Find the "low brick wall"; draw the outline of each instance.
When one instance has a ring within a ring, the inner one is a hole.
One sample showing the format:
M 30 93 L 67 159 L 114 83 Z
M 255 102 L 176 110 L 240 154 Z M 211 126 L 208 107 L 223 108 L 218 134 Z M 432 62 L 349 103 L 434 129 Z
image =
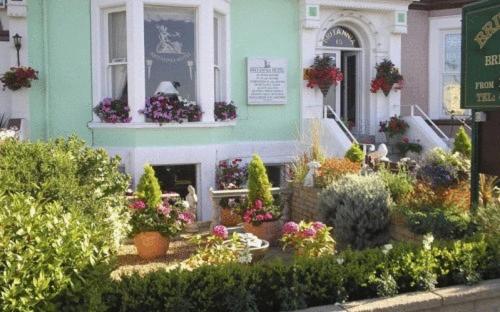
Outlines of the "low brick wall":
M 290 217 L 292 221 L 299 222 L 303 220 L 306 221 L 315 221 L 320 220 L 319 203 L 319 194 L 321 191 L 321 189 L 308 187 L 298 186 L 291 186 L 292 191 L 291 198 L 291 203 L 289 204 L 290 212 Z
M 419 292 L 404 294 L 389 298 L 376 299 L 348 302 L 344 304 L 316 307 L 299 311 L 302 312 L 394 312 L 398 311 L 411 312 L 500 312 L 500 279 L 485 281 L 473 286 L 464 286 L 464 285 L 442 288 L 427 292 Z

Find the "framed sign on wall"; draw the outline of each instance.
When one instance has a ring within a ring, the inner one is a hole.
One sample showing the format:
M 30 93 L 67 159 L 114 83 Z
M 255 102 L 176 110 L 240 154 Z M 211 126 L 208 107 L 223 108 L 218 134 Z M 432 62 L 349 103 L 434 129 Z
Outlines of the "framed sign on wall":
M 284 59 L 258 58 L 247 58 L 247 100 L 249 105 L 278 105 L 287 103 L 287 61 Z

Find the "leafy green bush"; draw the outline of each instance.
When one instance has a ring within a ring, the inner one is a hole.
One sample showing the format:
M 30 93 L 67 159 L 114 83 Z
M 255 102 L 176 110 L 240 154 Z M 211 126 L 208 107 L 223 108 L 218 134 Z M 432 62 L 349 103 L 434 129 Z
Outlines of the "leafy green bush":
M 358 163 L 362 163 L 365 159 L 365 154 L 358 144 L 353 144 L 346 153 L 345 156 L 345 158 L 349 159 L 350 161 Z
M 477 225 L 479 230 L 486 235 L 491 236 L 498 235 L 500 231 L 499 229 L 500 225 L 500 203 L 493 203 L 479 208 L 475 217 L 474 216 L 474 221 Z
M 459 153 L 469 158 L 471 157 L 471 152 L 472 146 L 470 137 L 469 137 L 464 128 L 465 127 L 460 127 L 456 134 L 453 149 L 453 153 Z
M 462 238 L 471 231 L 471 219 L 468 213 L 464 212 L 460 212 L 455 209 L 447 209 L 431 208 L 429 209 L 424 209 L 416 211 L 408 210 L 404 210 L 410 230 L 417 234 L 433 233 L 436 237 L 446 239 L 455 239 Z
M 254 204 L 256 200 L 262 200 L 265 206 L 271 206 L 274 200 L 271 191 L 271 184 L 269 181 L 267 174 L 266 169 L 262 160 L 256 153 L 252 159 L 248 166 L 248 187 L 249 191 L 248 196 L 248 200 L 250 205 Z
M 13 141 L 4 142 L 0 148 L 0 192 L 1 196 L 0 227 L 0 297 L 3 303 L 7 310 L 40 311 L 61 310 L 50 306 L 51 299 L 62 296 L 65 302 L 78 301 L 78 306 L 85 307 L 94 302 L 93 287 L 89 287 L 94 279 L 103 279 L 95 273 L 104 270 L 128 229 L 128 210 L 124 194 L 128 184 L 128 178 L 118 171 L 119 159 L 112 159 L 102 150 L 87 148 L 83 142 L 75 138 L 65 140 L 57 140 L 46 143 L 25 143 Z
M 479 238 L 472 241 L 458 241 L 454 243 L 432 243 L 432 238 L 428 238 L 427 242 L 422 246 L 406 244 L 397 244 L 391 249 L 369 249 L 361 251 L 347 250 L 336 255 L 313 258 L 300 258 L 290 264 L 279 262 L 256 264 L 251 266 L 234 264 L 202 267 L 193 271 L 175 270 L 168 272 L 160 270 L 143 276 L 136 275 L 124 276 L 119 280 L 112 281 L 104 295 L 108 304 L 108 311 L 275 311 L 293 310 L 307 307 L 376 297 L 382 294 L 381 290 L 392 288 L 392 294 L 402 293 L 458 284 L 468 280 L 474 282 L 483 277 L 495 278 L 500 276 L 500 272 L 492 271 L 492 264 L 500 258 L 495 252 L 495 242 Z
M 377 175 L 364 176 L 352 175 L 348 175 L 337 180 L 320 194 L 320 200 L 319 207 L 324 217 L 325 222 L 334 227 L 336 238 L 340 245 L 346 246 L 349 245 L 356 249 L 364 248 L 376 245 L 384 242 L 387 238 L 387 233 L 389 218 L 390 193 L 386 188 L 383 182 Z
M 395 203 L 401 203 L 408 195 L 412 193 L 414 188 L 413 185 L 414 182 L 412 177 L 410 175 L 405 169 L 401 169 L 396 173 L 391 172 L 388 170 L 383 168 L 378 171 L 379 176 L 386 186 L 389 191 L 390 191 L 391 197 Z
M 154 168 L 148 164 L 144 166 L 144 172 L 141 177 L 137 186 L 137 193 L 138 197 L 144 201 L 148 207 L 155 208 L 159 206 L 162 202 L 161 196 L 162 194 L 160 186 L 158 180 L 155 175 Z

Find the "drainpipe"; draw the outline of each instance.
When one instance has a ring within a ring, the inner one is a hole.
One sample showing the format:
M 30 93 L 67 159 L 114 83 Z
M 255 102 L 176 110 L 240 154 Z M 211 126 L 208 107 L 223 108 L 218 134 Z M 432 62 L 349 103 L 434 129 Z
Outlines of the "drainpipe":
M 49 110 L 50 90 L 49 67 L 49 58 L 48 35 L 48 0 L 42 0 L 42 12 L 43 34 L 43 57 L 45 76 L 46 77 L 45 82 L 45 99 L 44 103 L 45 121 L 45 138 L 47 141 L 50 137 L 50 121 Z

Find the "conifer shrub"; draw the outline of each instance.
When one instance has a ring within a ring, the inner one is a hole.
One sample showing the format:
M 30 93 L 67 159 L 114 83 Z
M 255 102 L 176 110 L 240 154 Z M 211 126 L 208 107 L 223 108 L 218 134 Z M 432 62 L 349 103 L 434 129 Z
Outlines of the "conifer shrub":
M 469 137 L 464 128 L 465 127 L 460 127 L 456 135 L 454 143 L 453 152 L 454 153 L 460 153 L 465 156 L 469 158 L 471 157 L 471 152 L 472 146 L 470 137 Z
M 154 168 L 148 164 L 144 166 L 144 172 L 139 181 L 137 188 L 137 195 L 145 202 L 147 206 L 151 208 L 158 207 L 162 202 L 161 196 L 162 194 L 160 186 L 158 180 L 155 175 Z
M 274 200 L 271 191 L 271 184 L 269 181 L 267 174 L 266 169 L 262 160 L 256 153 L 252 159 L 248 166 L 248 187 L 249 191 L 248 196 L 248 200 L 251 206 L 257 200 L 261 200 L 264 204 L 264 206 L 271 206 Z
M 351 246 L 352 248 L 359 249 L 378 245 L 385 242 L 388 238 L 387 233 L 389 217 L 390 194 L 383 182 L 377 175 L 364 176 L 352 175 L 347 175 L 335 181 L 320 194 L 320 202 L 319 206 L 326 223 L 334 227 L 337 240 L 341 246 Z
M 347 152 L 346 151 L 345 158 L 346 158 L 353 162 L 360 163 L 362 163 L 365 159 L 365 154 L 358 144 L 353 144 Z

